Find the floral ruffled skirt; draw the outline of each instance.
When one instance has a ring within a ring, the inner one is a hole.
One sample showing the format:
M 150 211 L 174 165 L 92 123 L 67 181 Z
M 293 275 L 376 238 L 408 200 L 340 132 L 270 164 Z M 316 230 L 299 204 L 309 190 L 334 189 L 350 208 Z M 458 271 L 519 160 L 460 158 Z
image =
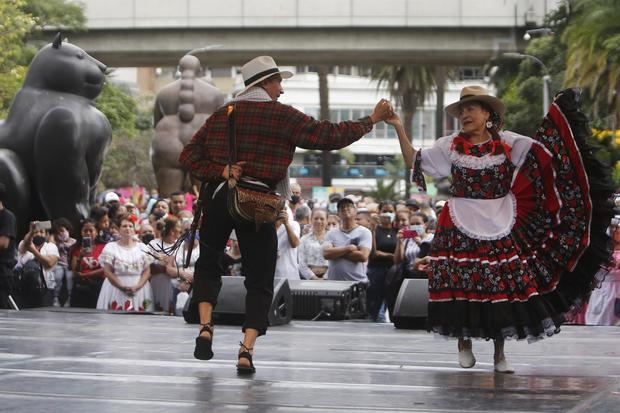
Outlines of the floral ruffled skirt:
M 477 239 L 456 226 L 448 202 L 440 215 L 431 253 L 432 261 L 429 279 L 429 330 L 447 336 L 494 339 L 509 338 L 535 340 L 556 334 L 569 312 L 577 310 L 585 296 L 592 290 L 595 273 L 610 260 L 606 230 L 613 213 L 609 198 L 613 192 L 604 166 L 596 160 L 585 140 L 589 133 L 585 116 L 578 111 L 578 96 L 571 90 L 566 90 L 556 100 L 533 138 L 543 145 L 533 145 L 515 176 L 511 188 L 516 210 L 514 224 L 508 234 L 495 239 Z

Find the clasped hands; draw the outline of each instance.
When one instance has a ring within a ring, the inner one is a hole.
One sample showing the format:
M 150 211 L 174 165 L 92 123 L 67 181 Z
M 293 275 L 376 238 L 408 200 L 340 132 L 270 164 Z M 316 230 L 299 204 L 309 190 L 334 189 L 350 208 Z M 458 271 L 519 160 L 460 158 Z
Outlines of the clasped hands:
M 373 124 L 380 121 L 384 121 L 389 124 L 394 124 L 400 122 L 400 118 L 389 101 L 385 99 L 381 99 L 376 105 L 370 117 Z

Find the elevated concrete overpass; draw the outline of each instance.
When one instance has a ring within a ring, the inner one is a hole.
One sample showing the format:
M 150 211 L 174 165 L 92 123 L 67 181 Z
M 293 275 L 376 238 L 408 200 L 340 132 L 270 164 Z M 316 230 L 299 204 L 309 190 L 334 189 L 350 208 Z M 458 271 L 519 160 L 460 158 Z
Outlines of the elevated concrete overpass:
M 111 67 L 172 66 L 188 51 L 208 45 L 220 44 L 224 47 L 197 54 L 209 66 L 238 65 L 258 54 L 272 54 L 281 65 L 350 64 L 360 65 L 404 63 L 433 63 L 450 65 L 481 64 L 499 52 L 520 50 L 524 47 L 522 36 L 526 29 L 540 25 L 545 14 L 558 5 L 556 0 L 260 0 L 81 0 L 88 20 L 88 33 L 66 33 L 70 40 Z

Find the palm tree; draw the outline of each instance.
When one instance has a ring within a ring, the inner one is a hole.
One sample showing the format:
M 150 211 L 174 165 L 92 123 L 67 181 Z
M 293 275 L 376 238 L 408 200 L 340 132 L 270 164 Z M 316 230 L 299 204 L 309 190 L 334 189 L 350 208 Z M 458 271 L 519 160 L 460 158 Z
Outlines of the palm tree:
M 615 115 L 616 128 L 620 121 L 620 58 L 620 8 L 617 0 L 581 0 L 573 2 L 571 10 L 571 17 L 561 39 L 567 44 L 567 68 L 565 82 L 565 86 L 572 86 L 576 84 L 588 91 L 590 96 L 594 100 L 593 114 L 597 116 L 606 109 L 607 113 Z
M 329 67 L 325 65 L 318 66 L 319 93 L 320 107 L 320 120 L 330 120 L 328 79 Z M 328 187 L 331 186 L 332 175 L 331 172 L 332 158 L 331 151 L 323 149 L 321 158 L 322 160 L 322 186 Z
M 403 123 L 407 136 L 412 140 L 412 123 L 415 112 L 418 107 L 422 107 L 427 97 L 437 89 L 436 73 L 434 67 L 413 65 L 414 66 L 384 66 L 376 67 L 371 69 L 371 77 L 378 82 L 378 89 L 386 85 L 391 97 L 403 111 Z M 406 196 L 409 197 L 410 184 L 408 180 L 406 182 Z M 408 170 L 406 176 L 409 176 Z

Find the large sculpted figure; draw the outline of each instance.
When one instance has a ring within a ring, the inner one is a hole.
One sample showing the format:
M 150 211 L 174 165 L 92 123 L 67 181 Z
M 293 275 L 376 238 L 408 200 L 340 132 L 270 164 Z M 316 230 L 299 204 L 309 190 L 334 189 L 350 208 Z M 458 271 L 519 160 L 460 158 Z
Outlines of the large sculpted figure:
M 168 196 L 173 192 L 183 189 L 187 190 L 191 185 L 189 176 L 183 167 L 178 162 L 179 156 L 183 148 L 211 114 L 224 103 L 224 96 L 217 88 L 198 78 L 200 71 L 200 61 L 193 55 L 184 55 L 178 63 L 182 74 L 181 78 L 167 85 L 159 91 L 156 97 L 154 112 L 155 135 L 152 145 L 152 162 L 159 190 L 160 196 Z
M 33 58 L 23 85 L 15 97 L 6 120 L 0 127 L 0 181 L 6 185 L 8 196 L 6 205 L 17 214 L 19 232 L 23 235 L 30 220 L 54 219 L 62 216 L 71 220 L 77 229 L 79 220 L 88 216 L 90 205 L 94 198 L 95 186 L 101 174 L 104 153 L 111 140 L 111 129 L 107 118 L 94 107 L 93 99 L 98 96 L 104 83 L 106 66 L 90 56 L 77 46 L 62 42 L 59 33 L 52 43 L 43 47 Z

